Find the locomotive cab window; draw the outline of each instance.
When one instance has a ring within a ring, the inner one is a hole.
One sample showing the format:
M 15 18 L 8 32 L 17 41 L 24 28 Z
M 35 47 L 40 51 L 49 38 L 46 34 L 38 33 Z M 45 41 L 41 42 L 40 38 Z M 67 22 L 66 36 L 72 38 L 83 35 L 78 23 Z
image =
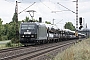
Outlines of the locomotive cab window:
M 24 29 L 34 29 L 35 27 L 35 25 L 21 25 L 21 28 Z
M 27 26 L 29 25 L 21 25 L 21 29 L 27 29 Z
M 28 29 L 34 29 L 35 27 L 35 25 L 28 25 Z

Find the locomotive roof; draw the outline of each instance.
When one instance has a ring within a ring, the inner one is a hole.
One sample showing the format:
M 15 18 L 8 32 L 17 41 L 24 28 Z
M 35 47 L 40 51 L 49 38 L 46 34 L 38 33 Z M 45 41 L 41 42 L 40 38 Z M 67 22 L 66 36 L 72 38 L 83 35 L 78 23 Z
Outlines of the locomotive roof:
M 24 23 L 20 23 L 23 24 L 38 24 L 34 22 L 22 22 Z

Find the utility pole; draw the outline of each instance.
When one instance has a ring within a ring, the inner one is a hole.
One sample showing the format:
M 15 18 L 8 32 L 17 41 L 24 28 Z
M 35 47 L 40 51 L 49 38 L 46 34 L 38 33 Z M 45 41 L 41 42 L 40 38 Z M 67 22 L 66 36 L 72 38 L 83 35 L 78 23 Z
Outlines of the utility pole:
M 88 33 L 87 28 L 87 22 L 86 24 L 86 38 L 88 38 L 88 34 L 87 36 Z
M 76 2 L 76 27 L 75 36 L 78 37 L 78 0 L 72 2 Z
M 15 11 L 16 17 L 16 23 L 18 23 L 18 2 L 16 1 Z
M 18 2 L 16 0 L 15 12 L 16 16 L 15 14 L 16 18 L 15 22 L 16 24 L 16 38 L 18 39 L 19 34 L 18 33 Z
M 78 38 L 78 0 L 76 0 L 76 29 L 75 34 Z
M 19 39 L 19 34 L 18 23 L 18 3 L 21 3 L 17 1 L 16 2 L 15 11 L 16 21 L 15 19 L 16 29 L 16 39 Z

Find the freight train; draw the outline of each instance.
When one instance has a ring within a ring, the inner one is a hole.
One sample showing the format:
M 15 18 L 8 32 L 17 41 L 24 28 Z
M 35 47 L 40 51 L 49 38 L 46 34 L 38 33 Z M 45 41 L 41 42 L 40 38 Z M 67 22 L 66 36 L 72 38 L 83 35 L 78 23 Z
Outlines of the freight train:
M 25 44 L 23 45 L 36 44 L 48 43 L 53 42 L 57 42 L 65 40 L 69 40 L 73 39 L 84 38 L 87 36 L 84 34 L 79 33 L 77 38 L 75 35 L 75 31 L 73 31 L 66 29 L 62 29 L 62 30 L 58 28 L 57 29 L 54 25 L 42 23 L 40 22 L 23 22 L 25 23 L 21 23 L 20 26 L 19 35 L 20 33 L 20 43 Z

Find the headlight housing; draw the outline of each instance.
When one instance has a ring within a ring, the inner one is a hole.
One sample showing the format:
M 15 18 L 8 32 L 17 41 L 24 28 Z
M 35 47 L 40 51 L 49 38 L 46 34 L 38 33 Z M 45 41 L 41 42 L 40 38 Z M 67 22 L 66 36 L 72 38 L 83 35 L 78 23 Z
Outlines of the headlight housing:
M 24 37 L 24 35 L 20 36 L 23 37 Z
M 34 37 L 34 35 L 31 35 L 31 37 Z

